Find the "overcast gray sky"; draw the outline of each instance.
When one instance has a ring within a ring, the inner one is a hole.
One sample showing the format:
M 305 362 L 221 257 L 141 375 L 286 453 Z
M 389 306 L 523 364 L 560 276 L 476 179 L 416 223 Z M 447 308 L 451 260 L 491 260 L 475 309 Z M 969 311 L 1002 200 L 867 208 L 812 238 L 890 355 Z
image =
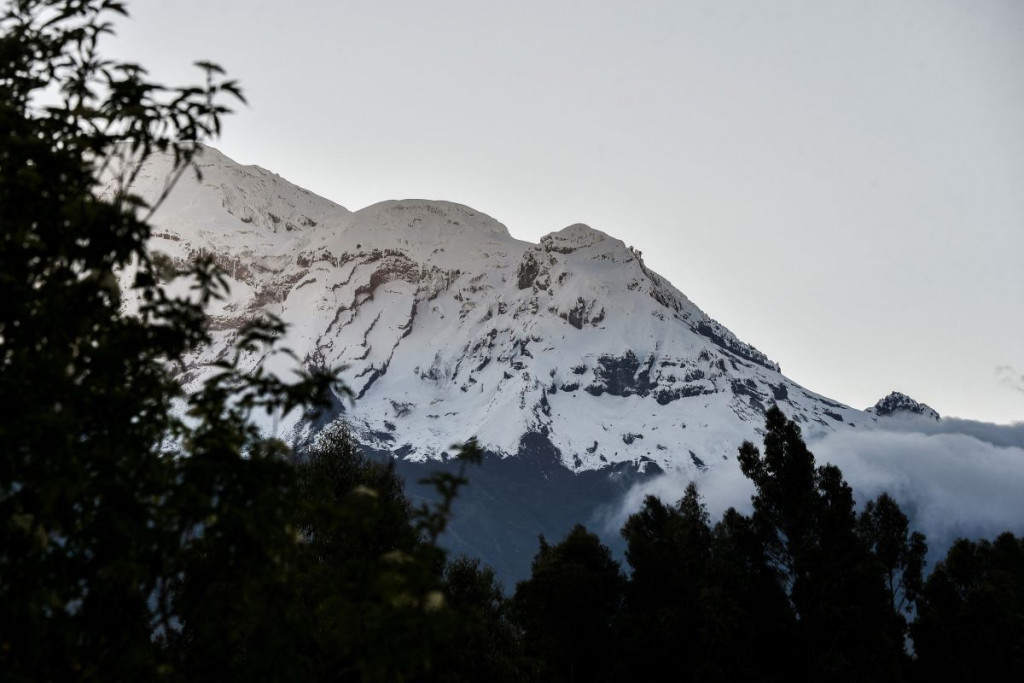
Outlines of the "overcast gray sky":
M 128 5 L 134 19 L 120 23 L 111 55 L 140 62 L 159 80 L 177 84 L 195 81 L 194 59 L 215 60 L 241 82 L 251 104 L 229 119 L 218 148 L 239 162 L 257 164 L 353 210 L 384 199 L 419 197 L 463 202 L 502 221 L 515 237 L 531 240 L 575 222 L 585 222 L 643 250 L 645 260 L 715 318 L 780 363 L 785 374 L 811 389 L 861 409 L 896 388 L 948 415 L 999 422 L 1024 421 L 1024 3 L 1019 0 L 682 1 L 664 2 L 473 1 L 145 0 Z

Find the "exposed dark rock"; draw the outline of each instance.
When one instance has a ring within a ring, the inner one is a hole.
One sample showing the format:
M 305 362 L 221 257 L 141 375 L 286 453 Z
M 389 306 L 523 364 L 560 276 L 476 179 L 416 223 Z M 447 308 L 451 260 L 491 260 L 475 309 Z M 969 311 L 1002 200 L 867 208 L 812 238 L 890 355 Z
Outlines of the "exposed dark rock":
M 710 394 L 716 392 L 698 384 L 687 384 L 680 387 L 667 388 L 663 387 L 658 389 L 655 393 L 655 399 L 661 405 L 666 405 L 678 399 Z
M 559 317 L 566 321 L 574 327 L 581 330 L 584 325 L 596 325 L 604 319 L 605 312 L 603 307 L 595 313 L 593 312 L 596 302 L 587 300 L 582 297 L 579 297 L 568 312 L 564 312 L 558 313 Z M 553 313 L 556 309 L 552 308 L 550 309 Z
M 695 331 L 713 341 L 720 347 L 736 355 L 766 368 L 778 371 L 780 367 L 761 352 L 749 345 L 732 338 L 727 338 L 724 333 L 724 329 L 716 322 L 702 319 L 695 327 Z
M 573 326 L 578 329 L 581 329 L 586 320 L 587 302 L 581 297 L 579 297 L 573 307 L 568 313 L 566 317 L 567 321 Z
M 532 251 L 528 250 L 524 254 L 522 259 L 519 264 L 517 271 L 517 284 L 520 289 L 530 288 L 540 271 L 540 265 L 537 261 Z
M 891 416 L 901 414 L 910 414 L 919 415 L 936 420 L 940 419 L 939 413 L 927 405 L 916 401 L 910 397 L 899 392 L 893 392 L 865 411 L 881 416 Z
M 386 373 L 388 367 L 385 366 L 381 367 L 373 367 L 366 382 L 356 396 L 356 400 L 362 399 L 365 394 L 378 379 Z
M 550 404 L 545 394 L 541 394 L 538 404 L 541 412 L 544 416 L 550 418 L 551 416 L 551 409 Z M 545 435 L 547 432 L 547 428 L 545 425 Z
M 380 442 L 388 443 L 392 443 L 395 441 L 395 437 L 391 434 L 387 432 L 379 431 L 374 430 L 370 432 L 370 436 L 376 440 Z
M 654 362 L 653 357 L 649 358 L 642 368 L 640 361 L 632 351 L 628 351 L 622 356 L 603 355 L 598 358 L 597 365 L 594 371 L 595 377 L 595 383 L 587 387 L 587 391 L 593 395 L 598 396 L 605 393 L 615 396 L 627 396 L 636 395 L 644 397 L 650 394 L 658 385 L 650 379 L 650 372 Z
M 400 418 L 409 414 L 413 408 L 413 404 L 409 402 L 398 402 L 391 400 L 390 402 L 396 417 Z
M 598 364 L 594 375 L 603 382 L 605 391 L 611 395 L 622 396 L 634 393 L 633 388 L 636 383 L 636 374 L 640 366 L 640 362 L 632 351 L 628 351 L 622 357 L 603 355 L 598 358 Z
M 707 467 L 706 463 L 700 458 L 696 454 L 694 451 L 690 450 L 689 455 L 691 460 L 698 469 L 702 471 L 706 471 Z
M 757 384 L 750 380 L 744 382 L 737 380 L 733 380 L 730 385 L 733 393 L 738 396 L 747 396 L 757 398 L 764 398 L 764 396 L 756 390 Z
M 647 475 L 657 475 L 664 474 L 664 470 L 653 460 L 645 456 L 641 456 L 636 463 L 635 473 Z M 611 468 L 610 477 L 617 476 L 621 477 L 624 473 L 627 475 L 633 473 L 626 469 L 622 469 L 621 466 L 622 465 L 628 465 L 628 463 L 622 463 L 618 471 L 616 467 Z

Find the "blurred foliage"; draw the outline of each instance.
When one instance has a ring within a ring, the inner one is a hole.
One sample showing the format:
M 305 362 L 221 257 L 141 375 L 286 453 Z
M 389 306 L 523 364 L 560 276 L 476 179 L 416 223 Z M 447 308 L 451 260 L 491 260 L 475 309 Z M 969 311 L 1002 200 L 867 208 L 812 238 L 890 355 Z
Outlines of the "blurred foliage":
M 197 262 L 188 274 L 193 296 L 175 299 L 155 284 L 155 267 L 144 246 L 150 233 L 144 201 L 126 192 L 140 161 L 154 151 L 173 152 L 178 170 L 186 167 L 199 141 L 219 130 L 224 98 L 241 99 L 239 88 L 208 64 L 206 87 L 170 89 L 147 82 L 140 67 L 103 60 L 96 50 L 100 39 L 111 30 L 108 17 L 125 11 L 118 2 L 24 2 L 11 3 L 0 18 L 0 204 L 4 230 L 0 250 L 0 390 L 5 406 L 0 435 L 0 613 L 3 623 L 0 657 L 7 680 L 158 677 L 168 672 L 168 661 L 155 635 L 173 627 L 180 613 L 171 588 L 175 578 L 191 569 L 191 545 L 211 542 L 227 528 L 255 535 L 254 521 L 238 513 L 248 503 L 236 494 L 246 479 L 276 480 L 287 466 L 274 446 L 247 425 L 249 406 L 217 402 L 215 393 L 184 398 L 171 369 L 207 339 L 202 307 L 225 292 L 222 280 L 208 262 Z M 331 382 L 329 377 L 307 377 L 293 385 L 272 384 L 266 400 L 282 405 L 302 403 Z M 117 273 L 134 270 L 133 292 L 141 302 L 136 315 L 122 315 Z M 175 400 L 187 403 L 196 428 L 188 428 L 173 408 Z M 220 381 L 246 387 L 248 379 L 225 366 Z M 235 545 L 219 549 L 227 564 L 243 560 Z M 113 187 L 109 200 L 99 197 L 100 182 L 109 177 Z

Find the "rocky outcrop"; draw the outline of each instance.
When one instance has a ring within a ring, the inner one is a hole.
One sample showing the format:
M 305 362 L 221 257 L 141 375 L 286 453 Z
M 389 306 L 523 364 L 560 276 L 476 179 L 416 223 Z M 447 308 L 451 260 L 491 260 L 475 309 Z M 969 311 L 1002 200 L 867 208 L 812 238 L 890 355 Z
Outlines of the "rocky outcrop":
M 874 406 L 867 408 L 866 412 L 882 417 L 905 415 L 917 415 L 936 420 L 940 419 L 939 413 L 929 406 L 919 402 L 902 393 L 894 391 L 887 396 L 879 400 Z

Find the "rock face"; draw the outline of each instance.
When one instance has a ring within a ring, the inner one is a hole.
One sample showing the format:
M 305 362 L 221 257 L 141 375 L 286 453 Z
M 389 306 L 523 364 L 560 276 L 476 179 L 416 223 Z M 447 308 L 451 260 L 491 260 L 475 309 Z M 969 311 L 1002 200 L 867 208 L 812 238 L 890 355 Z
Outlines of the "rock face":
M 927 405 L 916 401 L 910 397 L 902 393 L 894 391 L 887 396 L 879 400 L 874 406 L 867 408 L 866 412 L 882 417 L 905 415 L 918 415 L 937 420 L 941 419 L 939 413 Z
M 285 345 L 309 366 L 346 366 L 344 377 L 357 400 L 337 404 L 356 434 L 372 448 L 398 453 L 412 462 L 441 458 L 452 443 L 475 435 L 489 452 L 500 457 L 521 455 L 539 441 L 570 471 L 598 470 L 616 464 L 695 471 L 730 458 L 744 439 L 758 440 L 765 409 L 775 402 L 809 433 L 848 428 L 872 417 L 806 390 L 783 376 L 775 363 L 720 325 L 644 264 L 639 252 L 601 231 L 579 224 L 546 235 L 537 245 L 514 239 L 502 224 L 477 210 L 449 202 L 414 200 L 388 201 L 354 212 L 312 194 L 261 168 L 241 166 L 209 148 L 201 156 L 202 181 L 187 173 L 155 215 L 152 247 L 181 262 L 212 253 L 228 274 L 232 294 L 213 311 L 214 344 L 194 359 L 187 377 L 195 383 L 206 371 L 203 365 L 223 354 L 243 323 L 260 310 L 278 314 L 290 325 Z M 134 189 L 146 198 L 158 196 L 169 169 L 169 160 L 157 157 L 146 166 Z M 266 428 L 295 441 L 309 436 L 314 427 L 293 416 L 279 422 L 268 418 Z M 290 361 L 270 358 L 271 370 L 287 373 Z

